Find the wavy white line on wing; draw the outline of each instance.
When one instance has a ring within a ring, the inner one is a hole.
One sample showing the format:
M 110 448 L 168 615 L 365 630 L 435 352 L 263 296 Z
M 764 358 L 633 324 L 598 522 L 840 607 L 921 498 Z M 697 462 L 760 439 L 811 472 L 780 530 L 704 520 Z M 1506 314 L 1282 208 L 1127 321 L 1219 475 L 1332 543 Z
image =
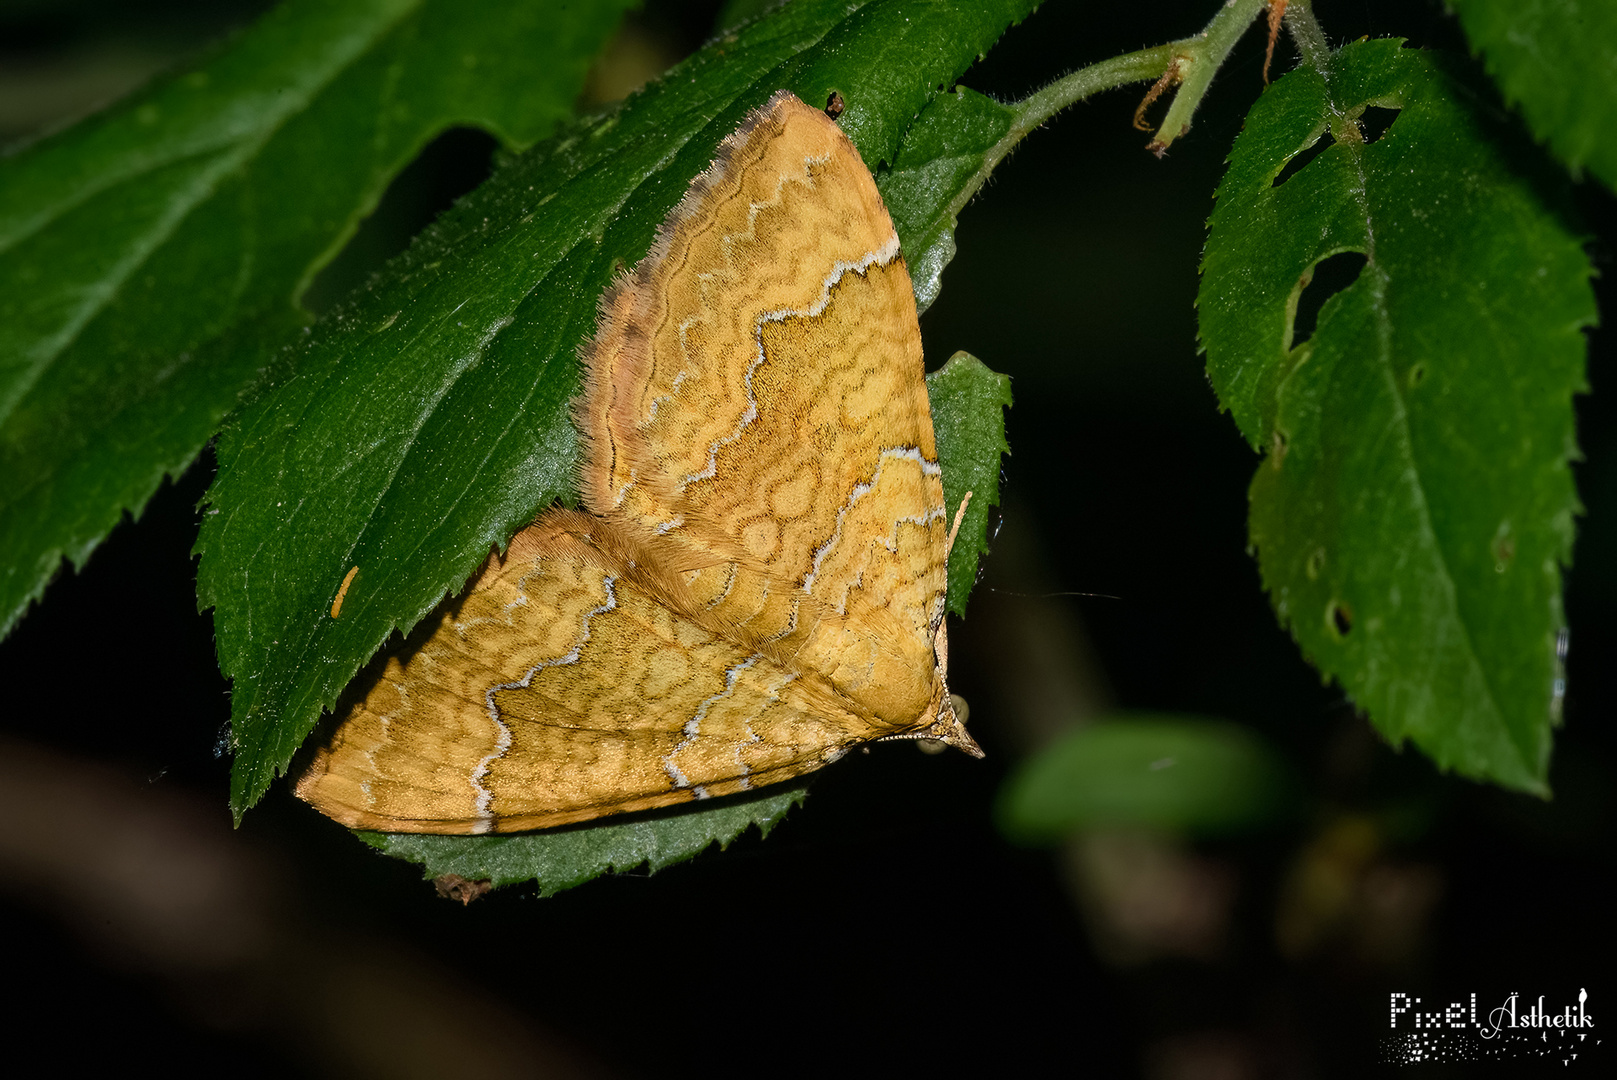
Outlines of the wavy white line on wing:
M 476 811 L 481 820 L 473 831 L 481 833 L 491 831 L 493 822 L 492 805 L 493 793 L 482 784 L 495 761 L 501 758 L 511 744 L 511 731 L 500 717 L 495 698 L 498 691 L 528 687 L 538 673 L 545 668 L 576 663 L 590 638 L 590 623 L 596 616 L 615 609 L 617 602 L 614 586 L 618 577 L 608 575 L 602 581 L 606 594 L 606 602 L 583 615 L 580 637 L 570 651 L 557 659 L 544 661 L 534 666 L 519 680 L 490 687 L 486 692 L 486 706 L 488 713 L 498 730 L 495 749 L 480 760 L 471 777 L 471 783 L 476 793 Z

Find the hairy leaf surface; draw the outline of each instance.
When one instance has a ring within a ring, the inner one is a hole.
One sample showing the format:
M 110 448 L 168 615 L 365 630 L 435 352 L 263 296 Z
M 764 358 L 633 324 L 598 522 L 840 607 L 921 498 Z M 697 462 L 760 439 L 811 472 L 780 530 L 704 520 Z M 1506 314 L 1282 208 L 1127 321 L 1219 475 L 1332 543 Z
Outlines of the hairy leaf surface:
M 1250 528 L 1264 582 L 1280 618 L 1323 672 L 1340 683 L 1394 744 L 1410 737 L 1443 768 L 1542 793 L 1560 690 L 1561 568 L 1569 562 L 1577 503 L 1568 464 L 1575 451 L 1571 396 L 1584 388 L 1582 329 L 1595 318 L 1588 261 L 1539 188 L 1512 165 L 1510 139 L 1433 57 L 1385 40 L 1352 44 L 1334 56 L 1328 78 L 1302 68 L 1271 87 L 1250 113 L 1216 197 L 1198 302 L 1210 378 L 1249 443 L 1268 452 L 1252 483 Z M 1324 302 L 1312 337 L 1295 344 L 1293 320 L 1316 268 L 1324 259 L 1351 251 L 1365 257 L 1357 279 Z M 1368 144 L 1358 122 L 1368 107 L 1397 111 L 1385 133 Z M 1287 163 L 1322 140 L 1326 148 L 1292 174 Z

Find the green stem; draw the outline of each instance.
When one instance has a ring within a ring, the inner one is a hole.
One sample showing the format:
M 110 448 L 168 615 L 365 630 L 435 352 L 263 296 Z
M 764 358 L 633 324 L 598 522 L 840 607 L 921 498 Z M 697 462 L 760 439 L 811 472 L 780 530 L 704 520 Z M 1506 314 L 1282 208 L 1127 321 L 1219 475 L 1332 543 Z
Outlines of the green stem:
M 1171 43 L 1119 56 L 1079 70 L 1026 97 L 1012 106 L 1019 115 L 1012 130 L 1018 140 L 1061 110 L 1094 94 L 1134 82 L 1155 80 L 1163 75 L 1174 58 L 1178 43 Z
M 1267 0 L 1229 0 L 1197 36 L 1175 44 L 1175 54 L 1180 66 L 1181 84 L 1158 131 L 1157 138 L 1147 147 L 1160 155 L 1177 138 L 1189 131 L 1193 114 L 1229 53 L 1248 27 L 1267 6 Z
M 1362 143 L 1362 131 L 1355 120 L 1343 114 L 1329 90 L 1332 73 L 1332 53 L 1322 29 L 1311 9 L 1311 4 L 1302 0 L 1293 0 L 1286 13 L 1285 19 L 1287 28 L 1302 55 L 1304 63 L 1315 70 L 1327 86 L 1327 105 L 1332 115 L 1331 128 L 1332 137 L 1339 142 Z
M 1328 81 L 1330 77 L 1330 61 L 1331 51 L 1321 27 L 1314 15 L 1308 0 L 1292 0 L 1286 11 L 1285 20 L 1288 31 L 1297 44 L 1304 61 Z
M 1160 151 L 1188 128 L 1190 117 L 1216 72 L 1248 25 L 1265 9 L 1268 0 L 1229 0 L 1198 36 L 1125 54 L 1083 68 L 1006 107 L 1014 114 L 1009 130 L 985 152 L 975 174 L 962 184 L 939 218 L 952 222 L 1011 150 L 1028 134 L 1063 109 L 1103 91 L 1138 82 L 1159 80 L 1176 62 L 1185 74 L 1181 90 L 1176 94 L 1158 138 L 1150 148 Z M 1304 0 L 1292 0 L 1290 12 L 1300 8 L 1320 43 L 1324 40 Z
M 953 220 L 987 180 L 997 166 L 1024 137 L 1063 109 L 1098 93 L 1136 82 L 1157 80 L 1166 72 L 1175 55 L 1176 44 L 1168 44 L 1124 54 L 1079 70 L 1006 107 L 1014 114 L 1010 127 L 1002 137 L 986 151 L 975 174 L 962 185 L 941 216 L 946 220 Z

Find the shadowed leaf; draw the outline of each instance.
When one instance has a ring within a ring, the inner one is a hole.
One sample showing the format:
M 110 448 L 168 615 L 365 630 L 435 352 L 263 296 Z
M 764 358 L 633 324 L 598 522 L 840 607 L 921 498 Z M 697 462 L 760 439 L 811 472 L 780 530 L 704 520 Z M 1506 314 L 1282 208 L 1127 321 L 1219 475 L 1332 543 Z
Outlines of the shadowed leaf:
M 541 896 L 550 896 L 607 873 L 622 873 L 644 865 L 651 873 L 694 857 L 715 842 L 723 849 L 754 824 L 765 837 L 807 795 L 802 782 L 777 786 L 764 793 L 716 800 L 715 805 L 572 828 L 509 836 L 461 837 L 357 832 L 362 840 L 389 855 L 421 864 L 428 880 L 450 873 L 472 881 L 488 880 L 495 887 L 534 881 Z
M 1588 169 L 1612 188 L 1617 190 L 1617 143 L 1610 135 L 1617 122 L 1617 5 L 1607 0 L 1448 0 L 1470 40 L 1509 101 L 1519 109 L 1537 136 L 1547 141 L 1553 152 L 1575 170 Z
M 1250 730 L 1228 723 L 1187 716 L 1120 714 L 1083 727 L 1023 762 L 1006 781 L 1000 793 L 998 814 L 1003 831 L 1020 842 L 1055 842 L 1084 827 L 1139 826 L 1205 835 L 1228 834 L 1268 822 L 1283 808 L 1289 784 L 1281 759 Z
M 271 357 L 307 320 L 295 301 L 316 270 L 334 255 L 392 178 L 435 135 L 456 123 L 486 126 L 511 147 L 527 146 L 569 115 L 587 66 L 629 0 L 614 0 L 553 11 L 551 5 L 433 0 L 292 1 L 278 8 L 205 61 L 0 163 L 0 621 L 0 634 L 10 629 L 67 558 L 78 567 L 126 510 L 137 515 L 164 476 L 184 470 Z

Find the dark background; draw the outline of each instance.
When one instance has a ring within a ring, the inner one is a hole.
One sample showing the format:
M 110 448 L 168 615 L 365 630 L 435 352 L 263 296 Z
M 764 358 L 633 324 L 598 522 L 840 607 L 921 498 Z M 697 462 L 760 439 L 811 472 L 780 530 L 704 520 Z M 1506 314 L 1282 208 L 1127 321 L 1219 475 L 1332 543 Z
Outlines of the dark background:
M 717 1070 L 761 1075 L 1062 1073 L 1181 1080 L 1362 1075 L 1381 1066 L 1389 992 L 1494 1005 L 1512 991 L 1565 1003 L 1584 986 L 1600 1019 L 1611 983 L 1613 602 L 1617 597 L 1617 443 L 1611 333 L 1591 335 L 1590 395 L 1578 400 L 1583 518 L 1567 598 L 1572 644 L 1564 725 L 1557 737 L 1549 803 L 1440 775 L 1418 752 L 1388 748 L 1278 630 L 1245 547 L 1245 490 L 1256 462 L 1208 388 L 1195 347 L 1196 267 L 1222 159 L 1261 86 L 1262 39 L 1253 31 L 1220 75 L 1190 135 L 1157 161 L 1129 122 L 1139 88 L 1082 104 L 1029 137 L 960 220 L 960 252 L 922 326 L 931 367 L 964 348 L 1015 379 L 1002 527 L 967 620 L 950 631 L 955 689 L 970 700 L 984 762 L 884 745 L 827 769 L 784 825 L 660 873 L 603 879 L 546 901 L 514 887 L 465 907 L 437 897 L 415 867 L 375 855 L 278 788 L 233 831 L 226 807 L 228 763 L 213 752 L 229 713 L 208 617 L 194 612 L 195 505 L 213 474 L 209 455 L 109 537 L 82 574 L 63 573 L 0 652 L 0 909 L 13 1002 L 6 1015 L 8 1062 L 36 1056 L 56 1068 L 364 1075 L 652 1075 Z M 1112 708 L 1188 711 L 1249 724 L 1282 751 L 1308 792 L 1294 818 L 1258 835 L 1207 845 L 1145 835 L 1088 834 L 1055 851 L 1015 848 L 995 831 L 992 800 L 1009 766 L 1065 728 Z M 252 17 L 260 4 L 67 2 L 0 4 L 0 139 L 24 137 L 100 102 Z M 1109 6 L 1053 0 L 961 81 L 989 94 L 1016 98 L 1075 67 L 1199 30 L 1216 1 Z M 487 173 L 493 144 L 479 132 L 451 132 L 428 149 L 309 298 L 326 304 Z M 719 4 L 655 3 L 633 21 L 591 91 L 608 99 L 701 43 Z M 1319 0 L 1315 8 L 1333 42 L 1386 33 L 1464 53 L 1457 27 L 1436 3 Z M 1574 192 L 1601 273 L 1612 273 L 1617 200 L 1591 183 Z M 1513 1075 L 1520 1065 L 1420 1066 L 1424 1075 Z M 1609 276 L 1596 282 L 1604 312 L 1613 311 Z

